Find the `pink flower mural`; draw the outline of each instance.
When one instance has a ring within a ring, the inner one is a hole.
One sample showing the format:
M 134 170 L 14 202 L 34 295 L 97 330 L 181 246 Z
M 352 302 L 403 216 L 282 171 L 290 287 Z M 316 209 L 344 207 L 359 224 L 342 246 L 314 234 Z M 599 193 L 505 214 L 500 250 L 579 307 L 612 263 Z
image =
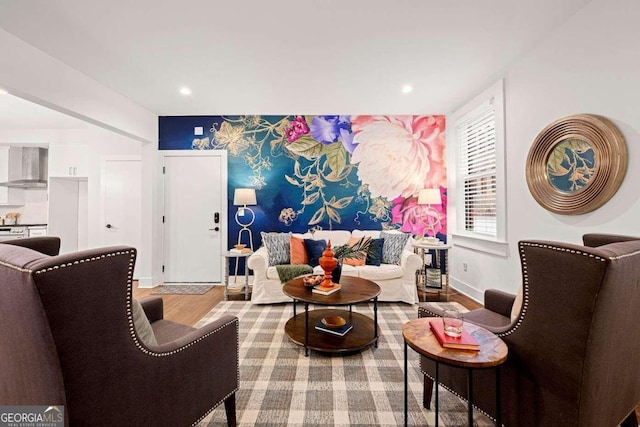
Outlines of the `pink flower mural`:
M 393 200 L 392 214 L 392 218 L 391 222 L 395 224 L 401 224 L 401 231 L 408 232 L 420 236 L 424 235 L 433 236 L 439 233 L 446 236 L 447 230 L 447 217 L 446 213 L 447 199 L 446 189 L 440 186 L 442 205 L 434 205 L 430 207 L 437 213 L 437 218 L 431 210 L 426 207 L 417 204 L 417 197 L 411 197 L 406 199 L 402 197 L 398 197 Z
M 397 197 L 409 198 L 417 195 L 418 191 L 423 188 L 435 188 L 446 187 L 445 140 L 445 116 L 352 116 L 351 123 L 354 136 L 353 140 L 355 147 L 350 161 L 358 166 L 358 176 L 361 181 L 368 184 L 373 197 L 381 196 L 391 200 Z
M 351 116 L 354 148 L 351 161 L 358 166 L 357 174 L 360 180 L 367 184 L 372 197 L 382 197 L 393 201 L 391 224 L 400 224 L 400 230 L 417 235 L 446 235 L 446 201 L 445 116 Z M 431 206 L 438 212 L 437 216 L 425 207 L 417 205 L 417 193 L 424 188 L 440 188 L 443 204 Z

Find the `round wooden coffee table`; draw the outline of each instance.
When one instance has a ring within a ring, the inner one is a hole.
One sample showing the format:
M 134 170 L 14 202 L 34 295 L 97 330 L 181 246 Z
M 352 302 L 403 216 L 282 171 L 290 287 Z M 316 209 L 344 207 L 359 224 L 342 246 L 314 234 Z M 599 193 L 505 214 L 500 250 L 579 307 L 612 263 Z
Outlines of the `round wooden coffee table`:
M 431 330 L 429 324 L 431 320 L 443 321 L 441 317 L 416 318 L 404 324 L 402 331 L 405 344 L 404 348 L 405 388 L 405 425 L 407 425 L 408 409 L 407 346 L 424 356 L 434 361 L 436 365 L 435 372 L 435 425 L 438 426 L 439 401 L 438 396 L 438 367 L 440 363 L 467 369 L 468 425 L 473 426 L 473 408 L 472 373 L 473 369 L 490 368 L 496 368 L 496 425 L 501 426 L 500 369 L 500 365 L 506 361 L 508 354 L 508 348 L 502 339 L 489 331 L 479 326 L 465 322 L 463 327 L 479 343 L 480 351 L 468 351 L 443 348 Z
M 343 276 L 340 281 L 341 289 L 328 296 L 315 293 L 310 289 L 304 286 L 302 277 L 296 278 L 286 283 L 283 287 L 283 292 L 294 300 L 293 318 L 288 320 L 285 326 L 285 332 L 294 343 L 305 347 L 305 356 L 308 356 L 308 349 L 333 353 L 345 353 L 360 350 L 374 343 L 377 348 L 378 337 L 377 310 L 377 299 L 381 291 L 379 286 L 370 280 L 354 277 Z M 315 325 L 327 316 L 341 316 L 349 323 L 353 325 L 353 329 L 343 336 L 338 336 L 316 330 Z M 374 306 L 374 319 L 352 311 L 352 305 L 373 300 Z M 324 306 L 349 306 L 349 310 L 337 309 L 318 309 L 309 311 L 309 303 Z M 296 308 L 297 302 L 303 302 L 305 309 L 304 313 L 296 314 Z

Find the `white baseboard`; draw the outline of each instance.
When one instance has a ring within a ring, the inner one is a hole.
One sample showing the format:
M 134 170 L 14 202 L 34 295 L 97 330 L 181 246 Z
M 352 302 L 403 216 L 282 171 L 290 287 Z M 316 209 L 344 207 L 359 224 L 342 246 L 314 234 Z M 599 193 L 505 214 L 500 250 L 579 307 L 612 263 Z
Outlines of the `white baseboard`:
M 140 277 L 142 278 L 138 278 L 138 288 L 153 288 L 154 286 L 153 281 L 151 277 Z
M 481 291 L 455 278 L 450 276 L 449 278 L 450 282 L 450 287 L 454 289 L 460 293 L 465 295 L 483 305 L 484 297 L 484 291 Z

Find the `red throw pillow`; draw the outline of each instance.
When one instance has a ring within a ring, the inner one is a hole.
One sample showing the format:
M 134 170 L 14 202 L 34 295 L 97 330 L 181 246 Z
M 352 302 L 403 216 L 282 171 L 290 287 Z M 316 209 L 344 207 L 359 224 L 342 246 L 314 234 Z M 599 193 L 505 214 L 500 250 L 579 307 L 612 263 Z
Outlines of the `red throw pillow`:
M 362 257 L 361 259 L 351 258 L 347 258 L 343 259 L 343 264 L 345 264 L 355 266 L 361 266 L 365 265 L 366 257 L 366 253 L 365 251 L 361 251 Z M 361 238 L 351 237 L 347 244 L 350 246 L 354 246 L 360 239 Z M 364 240 L 368 240 L 368 237 L 367 239 Z
M 309 264 L 309 260 L 307 252 L 304 243 L 304 239 L 293 236 L 291 236 L 290 241 L 290 263 L 294 265 Z

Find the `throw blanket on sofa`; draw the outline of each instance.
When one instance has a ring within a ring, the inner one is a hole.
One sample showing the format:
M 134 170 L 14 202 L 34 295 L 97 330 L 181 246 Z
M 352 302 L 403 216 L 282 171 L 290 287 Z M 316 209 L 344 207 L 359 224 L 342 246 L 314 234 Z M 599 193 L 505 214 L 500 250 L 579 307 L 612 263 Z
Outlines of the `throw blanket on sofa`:
M 313 268 L 309 265 L 304 264 L 296 265 L 287 264 L 283 265 L 276 265 L 276 269 L 281 282 L 283 284 L 300 275 L 309 274 L 313 272 Z

